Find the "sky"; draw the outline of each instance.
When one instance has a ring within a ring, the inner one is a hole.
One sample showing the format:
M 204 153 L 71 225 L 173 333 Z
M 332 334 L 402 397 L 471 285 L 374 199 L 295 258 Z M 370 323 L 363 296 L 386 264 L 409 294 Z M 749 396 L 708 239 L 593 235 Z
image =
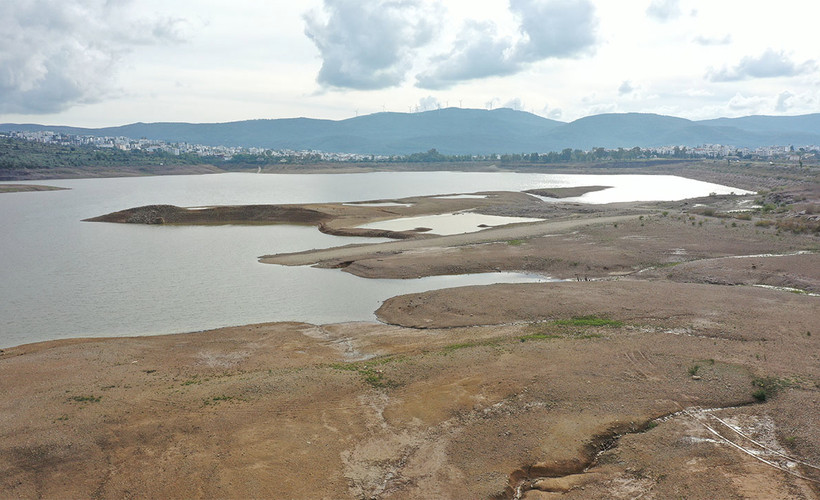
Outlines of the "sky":
M 0 0 L 0 122 L 102 127 L 138 122 L 222 122 L 251 119 L 304 117 L 336 120 L 385 111 L 408 113 L 451 107 L 487 109 L 507 107 L 566 122 L 599 113 L 644 112 L 699 119 L 753 115 L 795 115 L 820 112 L 820 33 L 816 21 L 820 6 L 806 0 L 763 2 L 727 0 L 263 0 Z

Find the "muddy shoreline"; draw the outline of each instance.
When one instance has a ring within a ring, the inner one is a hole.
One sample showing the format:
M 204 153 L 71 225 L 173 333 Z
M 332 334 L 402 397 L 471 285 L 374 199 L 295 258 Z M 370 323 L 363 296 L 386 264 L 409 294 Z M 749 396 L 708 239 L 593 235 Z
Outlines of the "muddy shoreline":
M 745 182 L 782 185 L 771 194 L 592 207 L 565 203 L 549 204 L 522 193 L 488 193 L 488 198 L 377 200 L 411 205 L 371 207 L 339 204 L 185 209 L 156 206 L 109 215 L 115 222 L 194 224 L 298 222 L 343 232 L 366 221 L 465 210 L 542 217 L 544 222 L 506 226 L 452 237 L 411 234 L 392 242 L 262 258 L 278 264 L 338 267 L 360 276 L 404 278 L 469 272 L 530 271 L 565 278 L 570 282 L 466 287 L 389 298 L 378 311 L 382 323 L 331 324 L 268 323 L 152 337 L 65 340 L 18 346 L 0 352 L 0 498 L 98 497 L 229 498 L 519 498 L 527 500 L 609 498 L 770 498 L 815 499 L 820 495 L 820 333 L 818 329 L 820 241 L 812 230 L 813 204 L 820 203 L 815 171 L 787 183 L 773 169 L 764 180 L 752 171 Z M 733 211 L 761 199 L 775 208 L 747 214 Z
M 52 191 L 68 189 L 59 187 L 43 185 L 19 184 L 0 184 L 0 194 L 4 193 L 25 192 Z

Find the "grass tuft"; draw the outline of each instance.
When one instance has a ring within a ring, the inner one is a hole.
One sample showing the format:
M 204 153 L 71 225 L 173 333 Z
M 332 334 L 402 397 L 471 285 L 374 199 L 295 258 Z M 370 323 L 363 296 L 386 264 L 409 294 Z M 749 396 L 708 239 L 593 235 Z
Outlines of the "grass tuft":
M 781 378 L 766 376 L 768 377 L 758 377 L 752 380 L 752 385 L 757 388 L 751 395 L 759 402 L 763 402 L 775 395 L 779 390 L 795 385 L 796 380 Z
M 386 357 L 364 362 L 354 363 L 335 363 L 330 365 L 331 368 L 344 371 L 349 371 L 357 373 L 365 383 L 375 388 L 390 388 L 397 387 L 399 384 L 385 376 L 381 369 L 376 368 L 399 358 Z
M 75 402 L 89 402 L 94 403 L 99 402 L 102 398 L 102 396 L 87 395 L 81 395 L 77 396 L 73 396 L 68 399 Z

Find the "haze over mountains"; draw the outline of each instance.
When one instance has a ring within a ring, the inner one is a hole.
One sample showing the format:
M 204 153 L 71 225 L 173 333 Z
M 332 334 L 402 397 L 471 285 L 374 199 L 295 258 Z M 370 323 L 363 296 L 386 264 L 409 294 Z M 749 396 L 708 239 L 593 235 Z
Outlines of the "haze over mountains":
M 236 146 L 385 155 L 407 154 L 435 149 L 444 154 L 474 154 L 548 152 L 568 148 L 588 150 L 594 147 L 619 148 L 672 146 L 677 145 L 691 147 L 706 144 L 718 144 L 752 148 L 775 145 L 792 145 L 796 147 L 820 144 L 820 113 L 797 116 L 754 116 L 696 121 L 663 115 L 634 113 L 593 115 L 567 123 L 543 118 L 530 113 L 508 109 L 488 110 L 448 108 L 412 114 L 385 112 L 336 121 L 303 118 L 260 120 L 202 124 L 182 123 L 137 123 L 122 126 L 92 129 L 75 127 L 11 124 L 0 124 L 0 131 L 27 131 L 48 130 L 79 135 L 120 136 L 218 146 Z

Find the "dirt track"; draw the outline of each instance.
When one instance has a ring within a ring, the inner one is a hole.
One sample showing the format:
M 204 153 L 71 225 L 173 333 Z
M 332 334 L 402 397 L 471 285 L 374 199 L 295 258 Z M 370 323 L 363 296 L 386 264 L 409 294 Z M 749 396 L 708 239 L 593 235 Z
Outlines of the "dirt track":
M 311 265 L 329 261 L 360 260 L 383 254 L 393 254 L 410 250 L 451 248 L 460 246 L 542 236 L 559 231 L 567 231 L 580 227 L 595 224 L 611 224 L 621 222 L 635 217 L 627 216 L 609 216 L 611 217 L 590 218 L 520 224 L 482 230 L 478 232 L 413 240 L 341 247 L 286 254 L 281 254 L 261 257 L 260 262 L 271 264 L 290 265 Z

